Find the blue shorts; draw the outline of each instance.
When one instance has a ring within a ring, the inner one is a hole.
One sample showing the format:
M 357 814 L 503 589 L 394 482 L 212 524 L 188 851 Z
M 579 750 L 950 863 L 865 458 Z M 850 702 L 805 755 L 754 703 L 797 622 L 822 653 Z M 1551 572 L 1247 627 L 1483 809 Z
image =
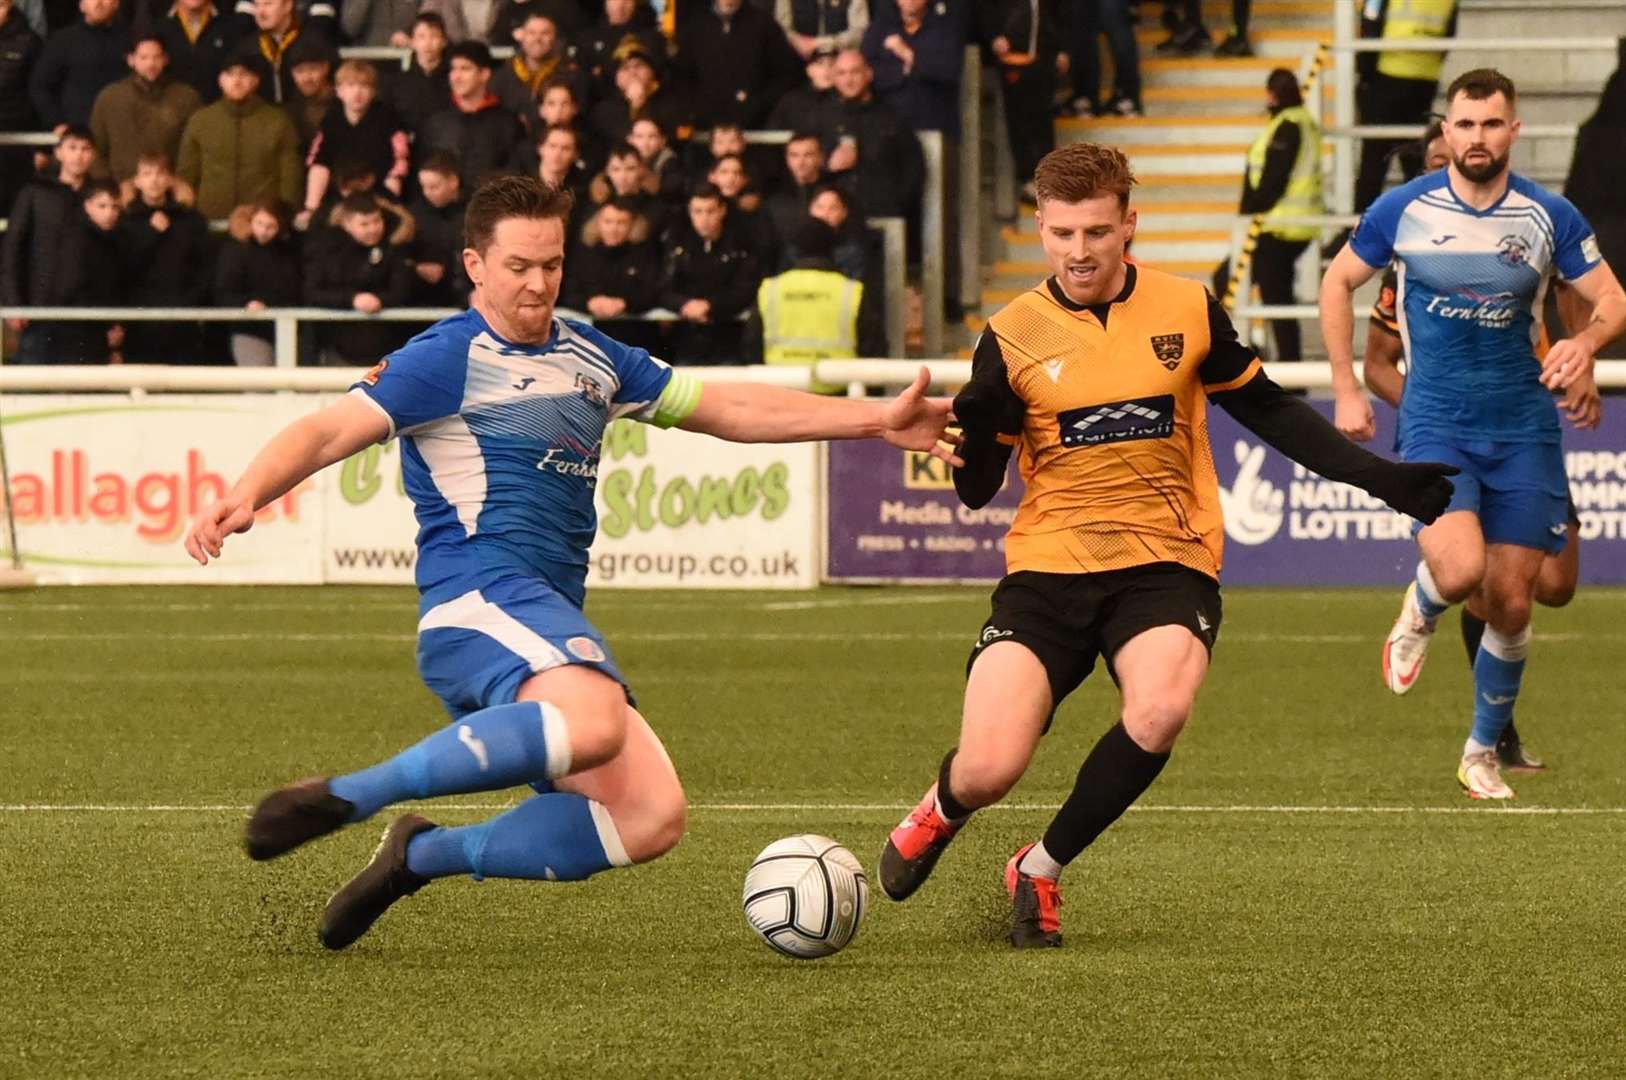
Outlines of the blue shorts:
M 454 598 L 429 608 L 420 618 L 417 657 L 420 673 L 427 686 L 439 697 L 454 720 L 479 709 L 514 702 L 519 688 L 532 674 L 575 663 L 599 670 L 625 687 L 626 683 L 600 633 L 577 607 L 542 581 L 513 574 L 500 574 L 475 584 Z
M 1570 499 L 1562 446 L 1558 443 L 1522 443 L 1475 440 L 1448 441 L 1430 433 L 1401 439 L 1401 457 L 1407 461 L 1437 461 L 1457 466 L 1462 472 L 1450 478 L 1456 489 L 1445 513 L 1465 510 L 1477 514 L 1485 542 L 1515 545 L 1556 554 L 1566 546 Z

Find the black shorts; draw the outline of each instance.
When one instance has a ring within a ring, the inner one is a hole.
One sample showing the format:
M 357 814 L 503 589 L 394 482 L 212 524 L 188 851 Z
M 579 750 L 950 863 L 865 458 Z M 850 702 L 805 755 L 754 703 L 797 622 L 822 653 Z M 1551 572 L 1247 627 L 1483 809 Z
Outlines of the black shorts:
M 967 675 L 984 648 L 998 641 L 1017 641 L 1031 650 L 1044 666 L 1051 686 L 1053 709 L 1092 672 L 1098 655 L 1116 682 L 1111 660 L 1125 643 L 1146 630 L 1165 625 L 1186 626 L 1211 653 L 1223 618 L 1219 586 L 1212 577 L 1178 564 L 1165 562 L 1114 571 L 1073 574 L 1020 571 L 1007 575 L 993 591 L 991 617 L 985 622 L 967 662 Z

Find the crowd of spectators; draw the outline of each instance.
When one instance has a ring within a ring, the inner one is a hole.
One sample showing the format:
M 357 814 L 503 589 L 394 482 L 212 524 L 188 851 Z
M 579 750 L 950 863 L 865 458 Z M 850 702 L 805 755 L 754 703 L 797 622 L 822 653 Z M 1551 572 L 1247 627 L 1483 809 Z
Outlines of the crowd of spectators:
M 740 361 L 741 332 L 762 280 L 798 264 L 801 227 L 812 218 L 834 230 L 833 265 L 883 296 L 881 248 L 865 217 L 904 216 L 917 252 L 924 167 L 918 132 L 942 131 L 952 163 L 964 47 L 979 41 L 1007 74 L 1006 91 L 1053 97 L 1057 38 L 1051 0 L 439 0 L 242 0 L 230 11 L 204 0 L 43 0 L 0 0 L 0 129 L 55 132 L 55 150 L 0 147 L 0 202 L 11 209 L 0 261 L 0 305 L 277 307 L 298 304 L 372 312 L 396 306 L 461 306 L 469 293 L 460 255 L 463 200 L 488 175 L 530 172 L 576 193 L 562 303 L 683 364 Z M 270 322 L 207 325 L 15 322 L 18 361 L 270 362 Z M 406 323 L 329 323 L 302 345 L 302 362 L 365 363 L 415 329 Z M 1026 162 L 1048 149 L 1049 124 L 1012 128 Z M 344 45 L 410 49 L 409 59 L 340 60 Z M 793 133 L 785 145 L 748 144 L 743 133 L 764 127 Z M 654 307 L 676 315 L 665 323 L 631 318 Z

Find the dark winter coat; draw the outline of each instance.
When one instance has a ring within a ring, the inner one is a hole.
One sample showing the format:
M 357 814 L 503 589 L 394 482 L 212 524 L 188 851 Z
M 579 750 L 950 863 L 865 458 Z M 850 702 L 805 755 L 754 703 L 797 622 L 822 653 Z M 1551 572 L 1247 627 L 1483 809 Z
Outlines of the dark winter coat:
M 8 306 L 54 304 L 65 292 L 64 277 L 67 272 L 64 249 L 68 233 L 83 217 L 80 198 L 75 190 L 53 178 L 39 177 L 25 186 L 10 211 L 8 226 L 0 247 L 0 301 Z
M 37 117 L 43 127 L 52 128 L 61 123 L 88 125 L 94 101 L 104 88 L 124 77 L 130 71 L 125 58 L 128 44 L 128 28 L 122 21 L 115 19 L 109 23 L 92 27 L 81 21 L 53 35 L 46 43 L 30 79 L 29 94 Z

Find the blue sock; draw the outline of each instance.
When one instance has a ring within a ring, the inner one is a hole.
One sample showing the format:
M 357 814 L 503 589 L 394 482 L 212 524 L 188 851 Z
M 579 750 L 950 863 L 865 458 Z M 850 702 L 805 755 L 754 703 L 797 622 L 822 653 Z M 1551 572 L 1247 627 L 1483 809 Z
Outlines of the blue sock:
M 412 872 L 428 879 L 469 873 L 477 880 L 488 877 L 559 881 L 576 881 L 613 866 L 630 864 L 607 808 L 578 794 L 556 793 L 533 797 L 492 820 L 469 826 L 426 830 L 412 838 L 407 849 L 407 866 Z
M 484 708 L 446 727 L 381 764 L 331 780 L 331 793 L 356 805 L 351 821 L 361 821 L 389 804 L 407 799 L 502 789 L 535 780 L 557 777 L 570 772 L 571 754 L 567 724 L 562 713 L 552 704 L 528 701 Z
M 1512 718 L 1526 660 L 1530 635 L 1529 627 L 1511 637 L 1504 636 L 1492 627 L 1487 627 L 1474 666 L 1474 720 L 1470 741 L 1486 749 L 1495 747 L 1503 731 Z
M 1415 580 L 1416 584 L 1415 595 L 1417 607 L 1426 619 L 1435 620 L 1451 606 L 1441 596 L 1425 560 L 1420 561 L 1417 568 Z

